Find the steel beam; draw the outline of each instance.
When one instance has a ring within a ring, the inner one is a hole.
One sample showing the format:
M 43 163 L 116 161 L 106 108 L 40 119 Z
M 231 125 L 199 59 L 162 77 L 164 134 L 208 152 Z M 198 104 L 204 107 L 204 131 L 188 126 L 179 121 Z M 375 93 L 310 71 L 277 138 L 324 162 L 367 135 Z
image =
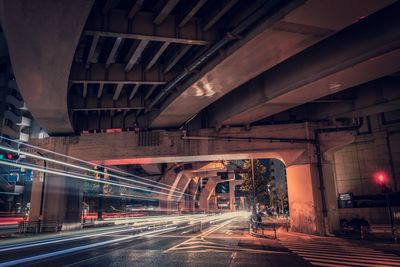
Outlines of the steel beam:
M 132 68 L 139 60 L 144 50 L 149 42 L 148 40 L 141 40 L 140 42 L 131 56 L 125 68 L 125 72 L 129 72 Z
M 142 40 L 198 45 L 207 45 L 217 40 L 218 36 L 216 31 L 201 31 L 198 26 L 200 21 L 199 19 L 195 18 L 190 19 L 183 27 L 178 28 L 177 22 L 175 16 L 168 16 L 161 25 L 157 25 L 153 24 L 154 15 L 153 13 L 138 11 L 132 19 L 128 19 L 126 10 L 113 9 L 108 13 L 109 21 L 108 25 L 104 25 L 104 19 L 99 13 L 94 13 L 87 22 L 84 33 L 86 35 L 93 35 L 97 34 L 102 37 L 109 37 Z
M 147 71 L 150 70 L 157 61 L 159 58 L 167 48 L 169 45 L 169 43 L 167 42 L 163 44 L 162 45 L 157 52 L 152 58 L 147 65 L 145 70 Z
M 153 85 L 146 94 L 145 96 L 145 100 L 148 100 L 153 93 L 155 89 L 156 89 L 158 85 Z
M 108 68 L 111 64 L 115 62 L 116 52 L 117 54 L 118 48 L 119 48 L 121 44 L 123 39 L 121 37 L 117 37 L 115 40 L 115 41 L 108 57 L 106 61 L 106 68 Z
M 169 59 L 169 64 L 165 67 L 164 72 L 165 73 L 169 72 L 183 56 L 189 51 L 192 46 L 190 45 L 188 45 L 184 47 L 170 60 Z
M 188 21 L 194 16 L 207 1 L 208 0 L 199 0 L 195 5 L 185 16 L 181 21 L 178 26 L 181 27 L 185 26 Z
M 86 35 L 98 35 L 104 37 L 115 37 L 115 38 L 119 37 L 127 39 L 133 39 L 145 41 L 149 41 L 166 42 L 182 44 L 201 45 L 208 45 L 211 43 L 210 41 L 193 39 L 188 39 L 176 37 L 168 37 L 152 35 L 144 35 L 131 33 L 127 33 L 111 32 L 101 31 L 85 30 L 84 33 Z
M 71 110 L 75 112 L 80 111 L 117 111 L 122 110 L 126 111 L 133 110 L 142 110 L 146 108 L 143 106 L 136 106 L 134 107 L 103 107 L 85 108 L 72 108 Z
M 238 1 L 239 0 L 229 0 L 227 4 L 223 6 L 221 10 L 214 15 L 206 24 L 203 28 L 204 31 L 208 30 L 230 10 Z
M 93 35 L 93 39 L 92 40 L 91 45 L 87 59 L 86 64 L 86 68 L 88 68 L 90 64 L 96 48 L 99 40 L 99 37 L 101 36 L 97 35 Z
M 113 98 L 114 101 L 118 100 L 119 97 L 122 91 L 124 84 L 120 83 L 119 82 L 116 86 L 115 92 Z
M 111 9 L 113 0 L 107 0 L 105 4 L 104 3 L 103 11 L 102 9 L 103 14 L 107 14 L 109 11 Z
M 132 19 L 136 14 L 137 13 L 139 12 L 143 4 L 144 0 L 136 0 L 136 1 L 133 5 L 128 14 L 128 19 Z
M 83 98 L 86 98 L 87 94 L 87 84 L 85 84 L 87 83 L 83 84 Z
M 168 0 L 168 1 L 157 16 L 154 20 L 154 24 L 161 24 L 170 13 L 177 4 L 178 4 L 179 0 Z
M 97 93 L 97 98 L 101 98 L 104 86 L 104 83 L 99 83 L 98 94 Z
M 144 72 L 144 66 L 137 64 L 132 68 L 130 72 L 125 72 L 126 64 L 112 64 L 107 69 L 105 64 L 97 63 L 91 65 L 89 69 L 86 69 L 84 64 L 74 64 L 71 69 L 70 74 L 70 83 L 93 83 L 116 84 L 120 83 L 127 84 L 164 84 L 172 79 L 177 72 L 171 72 L 164 74 L 161 66 L 157 65 L 153 66 L 149 71 Z
M 133 99 L 138 90 L 140 86 L 140 84 L 136 84 L 132 90 L 131 94 L 129 96 L 129 100 Z

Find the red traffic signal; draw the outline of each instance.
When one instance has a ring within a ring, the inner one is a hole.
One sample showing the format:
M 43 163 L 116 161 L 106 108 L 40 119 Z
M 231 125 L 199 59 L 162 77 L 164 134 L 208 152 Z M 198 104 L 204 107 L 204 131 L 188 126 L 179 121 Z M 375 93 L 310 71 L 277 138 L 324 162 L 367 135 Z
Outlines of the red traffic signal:
M 375 174 L 375 176 L 376 180 L 379 185 L 383 185 L 387 183 L 387 178 L 386 174 L 382 172 L 379 172 Z
M 0 159 L 14 160 L 18 160 L 19 159 L 19 155 L 18 154 L 10 153 L 6 153 L 4 154 L 0 154 Z

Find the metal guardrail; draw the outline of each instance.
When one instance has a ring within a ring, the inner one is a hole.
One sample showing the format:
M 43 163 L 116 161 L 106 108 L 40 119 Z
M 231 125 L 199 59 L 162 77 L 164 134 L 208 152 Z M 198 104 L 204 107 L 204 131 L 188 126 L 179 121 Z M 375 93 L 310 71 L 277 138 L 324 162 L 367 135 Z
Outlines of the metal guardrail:
M 266 223 L 254 221 L 255 220 L 251 218 L 249 222 L 249 231 L 251 235 L 259 237 L 267 238 L 271 238 L 275 239 L 277 238 L 276 229 L 276 224 L 274 223 Z M 271 232 L 272 230 L 272 236 L 267 233 L 270 232 Z
M 44 223 L 43 221 L 37 220 L 39 221 L 23 221 L 19 223 L 19 233 L 31 233 L 52 232 L 56 232 L 61 231 L 62 225 L 62 223 L 58 221 L 47 221 Z

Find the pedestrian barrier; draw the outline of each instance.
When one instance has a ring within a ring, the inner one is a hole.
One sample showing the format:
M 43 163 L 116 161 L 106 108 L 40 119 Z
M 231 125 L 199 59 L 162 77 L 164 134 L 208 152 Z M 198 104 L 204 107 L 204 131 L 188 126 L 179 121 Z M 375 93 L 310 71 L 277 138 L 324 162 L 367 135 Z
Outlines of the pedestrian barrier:
M 257 237 L 266 238 L 271 238 L 275 239 L 277 238 L 276 229 L 276 224 L 274 223 L 270 223 L 258 222 L 251 218 L 249 222 L 249 230 L 250 234 Z

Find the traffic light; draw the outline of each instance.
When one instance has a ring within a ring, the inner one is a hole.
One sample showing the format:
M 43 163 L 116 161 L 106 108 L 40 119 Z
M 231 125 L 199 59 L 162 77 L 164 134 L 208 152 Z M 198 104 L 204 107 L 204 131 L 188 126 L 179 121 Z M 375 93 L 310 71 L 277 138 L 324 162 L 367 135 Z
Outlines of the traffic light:
M 19 155 L 15 153 L 12 153 L 8 152 L 6 153 L 0 153 L 0 159 L 13 160 L 17 160 L 19 159 Z
M 385 185 L 387 183 L 387 179 L 386 174 L 382 172 L 379 172 L 375 174 L 375 176 L 377 183 L 381 186 Z
M 229 172 L 217 172 L 217 175 L 221 177 L 221 180 L 227 180 L 229 178 L 228 173 Z

